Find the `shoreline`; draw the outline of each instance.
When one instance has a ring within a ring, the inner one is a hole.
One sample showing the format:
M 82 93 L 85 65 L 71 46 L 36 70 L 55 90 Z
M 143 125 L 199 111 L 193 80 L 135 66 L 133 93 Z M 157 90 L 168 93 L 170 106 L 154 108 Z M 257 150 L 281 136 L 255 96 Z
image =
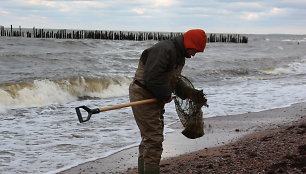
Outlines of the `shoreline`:
M 280 126 L 289 124 L 300 119 L 305 116 L 306 110 L 306 102 L 302 103 L 292 104 L 291 106 L 287 107 L 243 114 L 212 117 L 204 119 L 205 129 L 205 135 L 198 139 L 192 140 L 185 137 L 180 133 L 183 129 L 180 123 L 176 123 L 170 126 L 175 131 L 165 135 L 165 140 L 163 144 L 164 150 L 162 156 L 162 161 L 171 158 L 205 149 L 218 147 L 229 144 L 236 141 L 241 138 L 254 132 L 280 127 Z M 98 173 L 116 173 L 125 172 L 130 169 L 137 167 L 138 146 L 124 150 L 120 151 L 107 157 L 84 163 L 74 167 L 59 172 L 56 174 L 72 174 L 79 173 L 83 174 Z
M 304 114 L 301 119 L 273 128 L 254 132 L 243 137 L 231 143 L 221 146 L 204 149 L 194 152 L 166 159 L 161 161 L 161 173 L 173 174 L 190 173 L 218 173 L 222 174 L 241 173 L 266 173 L 270 174 L 281 173 L 286 173 L 305 174 L 306 170 L 306 115 Z M 123 174 L 137 174 L 137 169 L 132 169 Z

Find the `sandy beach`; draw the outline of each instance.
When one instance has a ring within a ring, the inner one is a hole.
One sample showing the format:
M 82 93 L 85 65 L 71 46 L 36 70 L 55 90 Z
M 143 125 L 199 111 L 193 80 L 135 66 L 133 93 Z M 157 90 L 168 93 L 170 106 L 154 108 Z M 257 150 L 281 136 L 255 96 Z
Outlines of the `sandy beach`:
M 174 132 L 166 134 L 163 146 L 164 150 L 162 157 L 161 168 L 161 173 L 233 173 L 238 173 L 267 172 L 265 165 L 271 166 L 278 164 L 281 166 L 287 165 L 287 169 L 291 169 L 288 160 L 280 164 L 279 161 L 285 154 L 289 159 L 301 161 L 305 160 L 305 140 L 305 131 L 306 103 L 297 103 L 288 107 L 244 114 L 214 117 L 205 119 L 205 135 L 199 139 L 193 140 L 187 139 L 181 134 L 182 128 L 180 122 L 171 126 Z M 133 147 L 119 152 L 104 158 L 82 164 L 58 173 L 62 174 L 123 173 L 136 173 L 137 161 L 137 147 Z M 305 163 L 301 164 L 298 169 L 292 169 L 293 173 L 301 173 L 306 171 Z M 277 174 L 279 168 L 269 171 Z M 284 135 L 278 139 L 274 138 L 278 134 Z M 256 158 L 261 155 L 266 156 L 266 158 L 258 159 Z M 293 149 L 293 151 L 286 153 L 286 149 Z M 245 166 L 254 166 L 249 169 Z M 261 151 L 256 149 L 261 147 Z M 269 153 L 275 155 L 268 156 Z M 262 141 L 264 145 L 260 146 Z M 243 161 L 249 161 L 247 164 Z M 284 133 L 289 132 L 289 134 Z

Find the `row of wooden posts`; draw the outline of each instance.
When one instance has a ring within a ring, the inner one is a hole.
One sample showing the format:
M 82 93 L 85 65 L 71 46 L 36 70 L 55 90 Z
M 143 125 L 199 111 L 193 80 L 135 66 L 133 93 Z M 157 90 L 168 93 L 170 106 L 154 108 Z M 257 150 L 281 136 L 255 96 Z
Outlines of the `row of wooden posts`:
M 182 34 L 177 32 L 134 32 L 116 31 L 80 30 L 70 30 L 62 29 L 58 30 L 50 29 L 39 29 L 35 28 L 27 30 L 23 29 L 19 26 L 17 29 L 12 27 L 12 24 L 10 29 L 3 28 L 5 27 L 0 25 L 0 36 L 13 37 L 41 38 L 45 38 L 68 39 L 96 39 L 119 40 L 133 40 L 137 41 L 150 40 L 162 40 L 169 39 Z M 248 36 L 242 36 L 238 34 L 208 34 L 207 42 L 220 42 L 243 43 L 248 43 Z

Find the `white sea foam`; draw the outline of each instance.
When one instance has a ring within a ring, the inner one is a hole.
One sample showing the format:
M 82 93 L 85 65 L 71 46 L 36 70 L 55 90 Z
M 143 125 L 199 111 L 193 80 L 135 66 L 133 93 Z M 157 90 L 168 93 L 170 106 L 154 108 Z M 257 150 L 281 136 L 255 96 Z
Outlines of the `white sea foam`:
M 7 111 L 6 107 L 0 104 L 0 114 L 5 114 Z

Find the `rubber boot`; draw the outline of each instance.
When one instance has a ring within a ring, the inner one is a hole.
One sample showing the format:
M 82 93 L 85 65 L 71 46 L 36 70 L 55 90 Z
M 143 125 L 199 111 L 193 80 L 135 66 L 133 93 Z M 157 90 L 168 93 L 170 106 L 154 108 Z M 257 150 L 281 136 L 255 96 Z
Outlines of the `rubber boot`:
M 144 174 L 144 161 L 139 159 L 138 160 L 138 174 Z
M 160 167 L 150 168 L 152 167 L 144 166 L 144 174 L 160 174 Z

